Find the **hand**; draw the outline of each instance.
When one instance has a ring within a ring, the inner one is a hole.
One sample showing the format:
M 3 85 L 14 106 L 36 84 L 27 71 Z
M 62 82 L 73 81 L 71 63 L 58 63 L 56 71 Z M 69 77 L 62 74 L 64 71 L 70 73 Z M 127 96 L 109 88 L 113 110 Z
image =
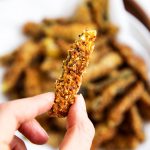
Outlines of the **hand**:
M 34 118 L 37 116 L 42 114 L 48 111 L 52 106 L 54 99 L 54 94 L 52 93 L 48 93 L 29 98 L 18 100 L 13 101 L 1 104 L 0 105 L 0 150 L 26 150 L 26 147 L 23 141 L 16 136 L 14 134 L 16 130 L 18 130 L 28 138 L 32 143 L 39 144 L 44 144 L 48 140 L 48 136 L 46 132 L 45 131 Z M 78 149 L 79 150 L 90 150 L 91 145 L 94 134 L 94 128 L 91 122 L 88 118 L 86 111 L 86 109 L 83 97 L 81 95 L 77 97 L 75 104 L 72 105 L 68 115 L 67 122 L 68 122 L 66 135 L 65 136 L 61 144 L 60 145 L 60 149 L 63 150 L 74 150 Z

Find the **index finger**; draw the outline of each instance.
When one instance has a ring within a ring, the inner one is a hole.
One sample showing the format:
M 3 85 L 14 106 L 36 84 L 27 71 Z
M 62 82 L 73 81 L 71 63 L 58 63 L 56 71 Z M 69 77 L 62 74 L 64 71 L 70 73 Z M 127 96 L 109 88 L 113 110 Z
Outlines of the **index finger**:
M 33 119 L 34 118 L 39 115 L 48 111 L 51 107 L 53 103 L 54 99 L 54 94 L 52 93 L 47 93 L 38 96 L 17 100 L 10 102 L 5 103 L 0 105 L 0 128 L 1 132 L 0 137 L 0 141 L 2 141 L 6 142 L 10 141 L 10 137 L 12 138 L 16 129 L 23 123 Z M 6 140 L 9 139 L 8 141 Z

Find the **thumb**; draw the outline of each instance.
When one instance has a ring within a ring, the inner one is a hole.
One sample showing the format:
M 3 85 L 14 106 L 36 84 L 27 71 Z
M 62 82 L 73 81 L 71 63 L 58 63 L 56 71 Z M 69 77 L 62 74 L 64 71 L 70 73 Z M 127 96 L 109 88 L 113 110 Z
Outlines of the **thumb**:
M 63 150 L 70 150 L 70 149 L 74 150 L 79 149 L 84 150 L 82 149 L 90 150 L 90 149 L 94 135 L 95 132 L 94 127 L 92 123 L 89 119 L 86 110 L 86 108 L 84 99 L 82 95 L 78 95 L 80 96 L 77 96 L 76 101 L 71 107 L 68 115 L 67 122 L 68 123 L 67 127 L 67 131 L 65 136 L 60 146 L 60 149 Z

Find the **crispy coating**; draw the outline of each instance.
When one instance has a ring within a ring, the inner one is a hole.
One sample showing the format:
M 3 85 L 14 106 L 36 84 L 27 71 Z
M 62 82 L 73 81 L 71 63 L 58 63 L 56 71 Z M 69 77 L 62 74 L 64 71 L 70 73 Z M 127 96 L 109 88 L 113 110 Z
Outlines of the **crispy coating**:
M 110 51 L 111 53 L 111 49 L 108 47 L 106 46 L 102 48 L 98 48 L 97 46 L 97 50 L 95 47 L 95 51 L 92 53 L 90 61 L 90 65 L 94 66 L 93 65 L 94 62 L 94 65 L 98 63 L 100 60 L 101 58 L 102 60 L 103 56 L 107 55 Z
M 62 57 L 67 56 L 67 53 L 70 48 L 71 44 L 71 43 L 63 39 L 57 39 L 56 42 L 58 45 L 61 51 L 61 56 L 64 56 Z
M 111 139 L 113 138 L 116 133 L 116 129 L 114 128 L 109 127 L 108 125 L 103 123 L 104 124 L 98 124 L 95 128 L 95 136 L 93 140 L 91 150 L 96 150 L 102 143 Z
M 32 22 L 28 22 L 24 25 L 23 30 L 23 32 L 25 35 L 38 38 L 42 36 L 43 34 L 42 28 L 43 28 L 41 24 L 36 23 Z
M 123 118 L 123 114 L 132 106 L 133 106 L 133 104 L 141 98 L 142 93 L 144 89 L 144 87 L 142 83 L 140 82 L 138 82 L 122 99 L 118 100 L 118 104 L 117 102 L 115 105 L 110 111 L 108 115 L 108 122 L 110 125 L 111 126 L 117 126 L 121 122 Z
M 57 60 L 50 57 L 49 57 L 45 58 L 45 59 L 41 65 L 40 68 L 43 72 L 48 73 L 48 75 L 51 79 L 55 80 L 59 77 L 60 77 L 62 69 L 61 68 L 61 64 L 62 64 L 60 60 Z
M 129 65 L 130 66 L 141 76 L 141 78 L 147 82 L 148 82 L 148 74 L 147 70 L 148 71 L 146 66 L 144 60 L 133 53 L 133 52 L 129 46 L 119 44 L 115 42 L 113 42 L 113 46 L 117 49 L 124 58 Z
M 62 38 L 70 41 L 74 41 L 78 36 L 78 34 L 82 32 L 83 30 L 87 28 L 92 29 L 96 29 L 96 26 L 93 24 L 89 23 L 85 24 L 79 23 L 75 23 L 71 24 L 63 25 L 56 24 L 49 27 L 46 27 L 43 29 L 45 34 L 48 36 L 56 38 Z
M 35 68 L 26 68 L 25 73 L 25 84 L 24 82 L 25 89 L 25 93 L 26 97 L 29 97 L 43 93 L 42 92 L 40 78 L 40 76 L 37 69 Z
M 102 81 L 95 84 L 93 83 L 89 83 L 86 85 L 89 91 L 96 92 L 100 93 L 102 91 L 112 83 L 113 83 L 119 79 L 128 77 L 132 71 L 130 69 L 126 68 L 122 69 L 124 70 L 112 70 L 112 72 L 110 72 L 106 79 Z
M 132 106 L 130 110 L 131 122 L 132 127 L 137 138 L 141 141 L 145 140 L 144 139 L 144 135 L 143 126 L 142 119 L 140 115 L 136 106 Z
M 115 68 L 116 68 L 121 65 L 123 60 L 122 59 L 118 54 L 114 52 L 110 52 L 101 59 L 100 60 L 98 63 L 93 66 L 88 68 L 87 70 L 87 74 L 84 76 L 83 81 L 84 82 L 85 82 L 96 79 L 96 78 L 101 77 L 108 74 Z M 102 69 L 99 69 L 100 68 Z
M 150 93 L 146 90 L 142 93 L 141 102 L 142 102 L 148 106 L 150 106 Z
M 88 5 L 88 3 L 85 3 L 83 4 L 77 8 L 76 12 L 75 13 L 71 18 L 71 21 L 76 22 L 84 23 L 88 23 L 92 22 L 92 20 L 90 12 Z
M 94 30 L 85 30 L 79 37 L 75 42 L 70 49 L 68 53 L 67 59 L 64 61 L 63 66 L 63 72 L 61 77 L 56 82 L 56 86 L 55 99 L 54 104 L 52 108 L 49 112 L 50 117 L 51 116 L 58 117 L 65 117 L 68 113 L 70 106 L 74 103 L 76 96 L 77 93 L 80 87 L 82 79 L 82 76 L 89 62 L 90 55 L 92 52 L 94 48 L 94 43 L 96 36 L 96 31 Z
M 136 148 L 139 142 L 137 137 L 131 134 L 127 135 L 120 134 L 118 133 L 113 139 L 105 143 L 103 147 L 106 149 L 104 150 L 132 150 Z
M 98 119 L 101 115 L 103 110 L 111 103 L 112 103 L 114 97 L 119 94 L 123 92 L 125 92 L 123 91 L 133 83 L 136 81 L 136 77 L 135 76 L 131 70 L 124 70 L 120 73 L 120 77 L 118 77 L 118 79 L 113 83 L 107 86 L 102 93 L 102 95 L 98 96 L 93 102 L 92 104 L 93 116 Z
M 13 88 L 24 68 L 26 68 L 33 59 L 38 54 L 39 50 L 39 45 L 36 43 L 32 41 L 29 41 L 27 42 L 20 47 L 20 51 L 17 54 L 16 58 L 14 62 L 11 66 L 7 71 L 4 77 L 3 84 L 3 92 L 7 92 L 8 91 L 12 88 Z
M 149 92 L 145 90 L 142 94 L 142 96 L 140 100 L 139 99 L 138 107 L 139 111 L 142 116 L 142 117 L 145 121 L 149 121 L 150 119 L 150 93 Z
M 106 23 L 107 18 L 108 20 L 107 7 L 108 0 L 89 0 L 88 3 L 88 5 L 91 10 L 92 17 L 93 21 L 97 23 L 97 24 L 100 28 L 104 28 L 104 27 Z
M 0 66 L 9 67 L 14 61 L 16 56 L 19 51 L 18 49 L 14 51 L 3 56 L 0 56 Z
M 60 51 L 58 46 L 53 38 L 47 37 L 48 38 L 43 38 L 45 39 L 41 40 L 40 44 L 42 50 L 43 49 L 45 52 L 46 56 L 53 58 L 58 58 L 60 55 Z

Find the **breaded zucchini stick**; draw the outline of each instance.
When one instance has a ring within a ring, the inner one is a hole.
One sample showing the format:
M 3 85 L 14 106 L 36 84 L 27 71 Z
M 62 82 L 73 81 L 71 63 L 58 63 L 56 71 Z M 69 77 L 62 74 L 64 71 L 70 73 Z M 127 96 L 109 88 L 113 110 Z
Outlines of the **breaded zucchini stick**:
M 94 102 L 90 105 L 92 105 L 93 115 L 94 116 L 99 118 L 102 113 L 103 110 L 112 102 L 113 98 L 121 92 L 123 91 L 133 83 L 136 81 L 136 77 L 131 70 L 124 70 L 120 73 L 120 77 L 118 77 L 118 79 L 113 83 L 107 86 L 102 93 L 103 94 L 99 96 L 93 101 L 91 102 Z
M 92 52 L 94 48 L 94 43 L 96 36 L 96 31 L 94 30 L 85 30 L 79 37 L 71 47 L 69 51 L 68 50 L 68 55 L 66 59 L 63 64 L 63 72 L 61 77 L 56 82 L 56 86 L 55 99 L 54 104 L 52 108 L 49 112 L 50 117 L 51 116 L 58 117 L 63 117 L 67 116 L 70 106 L 74 103 L 76 96 L 77 93 L 80 87 L 82 80 L 82 76 L 89 62 L 89 59 Z
M 70 49 L 71 43 L 63 39 L 57 39 L 56 42 L 61 52 L 61 56 L 63 57 L 67 55 L 67 51 Z
M 38 38 L 44 35 L 43 32 L 42 28 L 43 30 L 43 25 L 41 24 L 36 23 L 32 22 L 27 22 L 23 27 L 23 33 L 28 36 L 35 37 L 33 38 Z
M 56 38 L 60 38 L 65 39 L 70 41 L 74 41 L 78 36 L 78 33 L 80 33 L 85 29 L 87 28 L 92 29 L 96 29 L 96 26 L 94 24 L 90 23 L 85 24 L 79 23 L 71 23 L 73 24 L 62 25 L 56 24 L 49 27 L 46 27 L 43 29 L 46 36 L 48 36 Z
M 85 2 L 80 6 L 79 6 L 75 12 L 75 14 L 71 17 L 71 21 L 75 22 L 84 23 L 88 23 L 92 22 L 92 20 L 89 8 L 87 3 Z
M 40 78 L 40 75 L 37 69 L 35 68 L 29 68 L 29 67 L 25 69 L 25 79 L 24 84 L 25 92 L 25 96 L 28 97 L 34 96 L 42 93 Z
M 141 99 L 139 101 L 139 105 L 138 106 L 140 113 L 142 116 L 144 120 L 149 121 L 150 119 L 150 94 L 147 90 L 146 92 L 146 88 L 142 94 Z
M 106 47 L 97 48 L 97 50 L 95 46 L 95 51 L 93 52 L 91 57 L 90 64 L 93 65 L 97 64 L 102 58 L 110 52 L 111 52 L 111 49 L 109 47 L 105 46 Z
M 3 56 L 0 56 L 0 66 L 9 67 L 11 64 L 12 66 L 12 64 L 14 61 L 16 56 L 19 51 L 17 48 L 16 50 L 10 53 Z
M 91 150 L 95 150 L 104 142 L 109 140 L 113 138 L 116 133 L 116 129 L 114 128 L 110 128 L 107 124 L 101 123 L 103 124 L 98 124 L 95 128 L 95 134 L 92 144 Z
M 126 61 L 128 65 L 132 67 L 140 76 L 144 81 L 148 82 L 148 70 L 143 59 L 138 56 L 134 54 L 131 48 L 125 45 L 120 44 L 116 42 L 114 42 L 112 43 L 115 49 L 119 51 L 119 52 L 123 57 Z
M 60 55 L 60 50 L 58 46 L 59 45 L 57 45 L 55 40 L 49 37 L 45 38 L 43 38 L 40 43 L 41 49 L 45 52 L 46 56 L 54 58 L 58 58 Z
M 100 93 L 102 91 L 112 83 L 118 80 L 119 79 L 129 77 L 127 76 L 131 75 L 132 71 L 130 69 L 126 68 L 120 71 L 118 70 L 114 70 L 111 72 L 110 73 L 106 79 L 100 82 L 95 83 L 97 84 L 93 83 L 89 83 L 86 85 L 88 90 L 88 91 L 97 92 L 95 93 Z
M 132 106 L 129 112 L 130 112 L 131 122 L 132 127 L 135 134 L 137 138 L 141 141 L 145 140 L 144 139 L 144 135 L 143 126 L 142 119 L 138 111 L 138 108 L 136 106 Z
M 93 21 L 101 28 L 103 29 L 105 25 L 107 20 L 108 20 L 108 16 L 107 11 L 108 0 L 88 0 L 88 5 L 91 11 Z
M 8 91 L 12 88 L 13 88 L 17 81 L 19 77 L 22 72 L 29 64 L 33 59 L 35 57 L 36 57 L 39 51 L 39 49 L 40 49 L 38 44 L 30 40 L 25 43 L 20 47 L 20 51 L 17 53 L 14 63 L 13 61 L 13 65 L 9 68 L 4 76 L 4 78 L 2 88 L 3 92 L 7 92 Z
M 83 82 L 87 82 L 91 80 L 93 80 L 97 78 L 99 78 L 103 76 L 108 74 L 109 73 L 115 68 L 116 68 L 122 64 L 123 62 L 123 61 L 119 54 L 118 54 L 114 52 L 111 52 L 109 53 L 102 58 L 98 63 L 93 66 L 89 66 L 89 68 L 87 70 L 87 74 L 84 76 L 83 81 Z
M 123 118 L 123 114 L 137 101 L 141 98 L 143 90 L 144 90 L 144 86 L 141 82 L 137 82 L 139 83 L 135 83 L 137 84 L 135 85 L 134 86 L 124 97 L 117 101 L 119 102 L 115 104 L 115 105 L 110 111 L 108 115 L 108 122 L 110 126 L 114 126 L 114 127 L 118 125 L 119 125 Z
M 103 146 L 105 150 L 132 150 L 136 148 L 138 146 L 139 142 L 138 138 L 134 135 L 130 134 L 131 135 L 126 135 L 119 133 L 117 133 L 112 140 L 111 140 L 107 142 Z
M 142 94 L 141 101 L 142 102 L 148 106 L 150 107 L 150 94 L 147 90 L 146 92 L 146 88 Z

